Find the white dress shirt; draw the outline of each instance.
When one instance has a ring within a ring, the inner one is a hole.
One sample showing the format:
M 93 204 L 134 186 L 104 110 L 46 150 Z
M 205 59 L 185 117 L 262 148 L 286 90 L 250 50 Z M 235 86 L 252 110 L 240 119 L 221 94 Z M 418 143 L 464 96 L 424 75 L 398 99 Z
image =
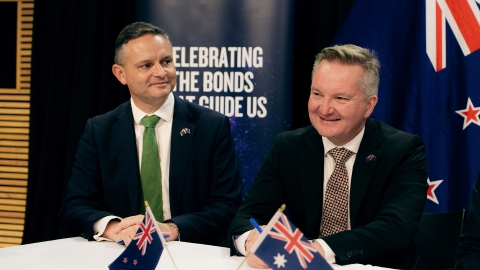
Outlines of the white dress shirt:
M 148 115 L 156 115 L 161 118 L 155 127 L 155 134 L 157 143 L 159 150 L 160 163 L 162 178 L 162 191 L 163 209 L 164 215 L 162 220 L 166 220 L 171 219 L 169 193 L 169 177 L 171 142 L 171 135 L 173 118 L 174 102 L 174 97 L 172 93 L 170 93 L 166 101 L 157 111 L 152 114 L 147 114 L 138 108 L 131 98 L 131 104 L 134 121 L 133 125 L 135 129 L 136 143 L 138 154 L 139 167 L 141 170 L 141 164 L 143 145 L 144 126 L 141 121 L 142 118 Z M 93 236 L 96 241 L 108 240 L 107 238 L 101 237 L 109 221 L 113 219 L 121 219 L 121 217 L 113 216 L 107 216 L 95 222 L 94 227 L 95 236 Z
M 365 131 L 365 126 L 361 131 L 356 137 L 346 144 L 342 146 L 338 146 L 334 144 L 329 140 L 325 137 L 322 136 L 322 140 L 324 147 L 324 179 L 329 179 L 334 170 L 335 166 L 335 162 L 332 156 L 328 155 L 328 151 L 336 147 L 342 147 L 347 149 L 355 153 L 351 156 L 349 158 L 345 163 L 349 178 L 349 193 L 350 195 L 350 190 L 353 167 L 357 153 Z M 327 262 L 331 264 L 335 262 L 335 254 L 325 241 L 321 239 L 317 239 L 317 240 L 325 251 L 325 258 Z M 245 241 L 251 231 L 247 231 L 237 238 L 235 242 L 238 252 L 244 255 L 246 254 L 245 247 Z M 325 180 L 323 184 L 324 184 L 323 195 L 323 202 L 325 199 L 325 194 L 328 181 L 329 180 Z M 347 230 L 351 229 L 350 215 L 350 211 L 348 211 L 348 217 Z M 322 218 L 321 227 L 323 223 L 323 216 Z M 322 230 L 319 228 L 319 232 Z

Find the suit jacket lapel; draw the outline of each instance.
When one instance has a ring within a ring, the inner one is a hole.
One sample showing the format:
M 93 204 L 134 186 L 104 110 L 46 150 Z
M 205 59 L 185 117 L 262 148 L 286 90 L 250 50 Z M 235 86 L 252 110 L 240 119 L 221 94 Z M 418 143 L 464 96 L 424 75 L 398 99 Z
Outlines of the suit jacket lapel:
M 369 119 L 367 119 L 364 136 L 363 137 L 355 160 L 351 182 L 350 203 L 350 217 L 351 227 L 355 228 L 356 224 L 355 223 L 359 208 L 363 200 L 372 178 L 373 173 L 378 162 L 374 161 L 380 158 L 382 151 L 375 149 L 381 142 L 377 126 Z
M 179 204 L 182 197 L 183 188 L 185 183 L 190 157 L 194 136 L 195 138 L 195 126 L 189 123 L 192 115 L 187 106 L 186 101 L 180 99 L 175 96 L 175 101 L 173 118 L 171 139 L 170 160 L 169 184 L 170 189 L 169 193 L 170 199 L 170 205 L 172 216 L 176 215 Z M 180 134 L 183 129 L 188 129 L 190 133 Z
M 124 181 L 124 185 L 127 191 L 129 196 L 132 213 L 139 214 L 139 206 L 140 201 L 139 197 L 140 191 L 140 174 L 138 162 L 138 155 L 135 136 L 134 123 L 130 101 L 123 104 L 118 110 L 116 116 L 118 120 L 112 127 L 112 137 L 115 147 L 115 155 L 118 159 L 119 167 L 122 171 Z
M 305 142 L 307 147 L 298 150 L 298 158 L 300 170 L 300 177 L 303 191 L 305 195 L 305 200 L 307 217 L 307 235 L 315 237 L 319 234 L 323 203 L 323 188 L 324 166 L 324 149 L 321 137 L 313 127 L 310 127 L 305 137 Z

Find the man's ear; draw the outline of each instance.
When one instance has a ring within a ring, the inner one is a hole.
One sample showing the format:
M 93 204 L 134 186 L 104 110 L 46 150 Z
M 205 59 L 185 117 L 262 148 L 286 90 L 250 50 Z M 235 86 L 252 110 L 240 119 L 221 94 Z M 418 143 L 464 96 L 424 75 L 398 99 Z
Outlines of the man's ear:
M 378 101 L 378 97 L 377 95 L 373 95 L 368 97 L 367 102 L 366 110 L 364 114 L 364 118 L 368 118 L 373 112 L 374 108 Z
M 121 65 L 115 64 L 112 67 L 112 72 L 119 81 L 124 85 L 126 85 L 127 81 L 126 81 L 124 69 Z

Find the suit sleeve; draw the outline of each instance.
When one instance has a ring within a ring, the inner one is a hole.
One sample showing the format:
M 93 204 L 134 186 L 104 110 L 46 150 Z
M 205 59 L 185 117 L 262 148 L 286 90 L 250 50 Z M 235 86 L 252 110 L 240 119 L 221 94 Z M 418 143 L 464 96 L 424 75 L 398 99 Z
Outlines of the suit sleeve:
M 361 206 L 368 209 L 358 215 L 357 225 L 350 230 L 331 235 L 323 238 L 336 254 L 336 264 L 347 264 L 369 262 L 388 257 L 398 258 L 412 242 L 417 231 L 426 200 L 427 182 L 427 171 L 425 145 L 418 136 L 410 136 L 395 139 L 394 146 L 385 146 L 383 155 L 379 157 L 384 163 L 378 165 L 375 173 L 372 182 L 375 186 L 370 186 L 364 201 L 373 201 L 378 196 L 378 205 Z M 366 211 L 372 211 L 372 216 L 367 220 L 361 220 L 368 215 Z
M 203 145 L 197 149 L 205 149 L 204 151 L 200 151 L 208 154 L 197 153 L 196 159 L 209 160 L 201 165 L 206 168 L 194 168 L 190 167 L 192 170 L 187 178 L 197 180 L 192 181 L 192 185 L 207 185 L 209 187 L 203 196 L 195 197 L 198 191 L 185 191 L 186 196 L 192 196 L 191 201 L 200 200 L 197 204 L 203 206 L 195 211 L 186 210 L 181 215 L 174 215 L 173 211 L 171 220 L 178 226 L 180 234 L 180 240 L 183 241 L 216 245 L 225 245 L 227 229 L 241 202 L 242 185 L 235 153 L 235 147 L 228 118 L 222 115 L 216 125 L 209 125 L 207 128 L 214 133 L 213 145 Z M 195 143 L 208 144 L 207 142 L 203 141 Z M 201 186 L 200 190 L 206 186 Z
M 104 196 L 102 189 L 98 151 L 98 148 L 94 139 L 92 119 L 88 119 L 85 130 L 80 141 L 78 150 L 75 157 L 74 167 L 72 171 L 72 175 L 67 187 L 66 196 L 62 204 L 59 214 L 59 218 L 60 222 L 67 230 L 75 235 L 79 235 L 87 239 L 93 239 L 93 226 L 95 221 L 105 216 L 114 214 L 105 211 L 101 211 L 96 209 L 105 209 Z
M 474 185 L 470 202 L 469 214 L 464 227 L 460 240 L 457 263 L 457 269 L 463 270 L 464 269 L 480 269 L 480 191 L 480 172 L 478 178 Z
M 253 225 L 249 221 L 253 216 L 260 225 L 265 225 L 283 203 L 285 203 L 284 190 L 284 186 L 282 182 L 279 167 L 279 154 L 281 146 L 281 135 L 277 135 L 272 148 L 264 160 L 256 178 L 252 185 L 246 193 L 245 198 L 233 220 L 229 228 L 228 236 L 229 244 L 231 251 L 231 255 L 236 255 L 237 253 L 234 243 L 233 238 L 242 234 L 247 231 L 253 229 Z

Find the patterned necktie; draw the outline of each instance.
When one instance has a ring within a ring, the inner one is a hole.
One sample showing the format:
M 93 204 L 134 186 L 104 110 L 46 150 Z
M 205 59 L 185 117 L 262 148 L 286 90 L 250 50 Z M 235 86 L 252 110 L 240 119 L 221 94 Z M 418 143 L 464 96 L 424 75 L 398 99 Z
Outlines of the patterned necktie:
M 323 215 L 322 237 L 337 233 L 347 229 L 348 215 L 348 198 L 349 182 L 348 173 L 346 169 L 345 162 L 354 152 L 344 148 L 334 148 L 328 152 L 333 158 L 335 161 L 335 167 L 333 172 L 328 181 L 326 190 Z
M 143 193 L 143 197 L 141 202 L 142 214 L 145 210 L 143 201 L 147 200 L 157 221 L 163 221 L 162 181 L 160 164 L 159 151 L 155 135 L 155 127 L 160 119 L 160 117 L 153 115 L 151 116 L 146 116 L 141 120 L 145 127 L 143 138 L 143 145 L 141 167 L 141 178 Z

